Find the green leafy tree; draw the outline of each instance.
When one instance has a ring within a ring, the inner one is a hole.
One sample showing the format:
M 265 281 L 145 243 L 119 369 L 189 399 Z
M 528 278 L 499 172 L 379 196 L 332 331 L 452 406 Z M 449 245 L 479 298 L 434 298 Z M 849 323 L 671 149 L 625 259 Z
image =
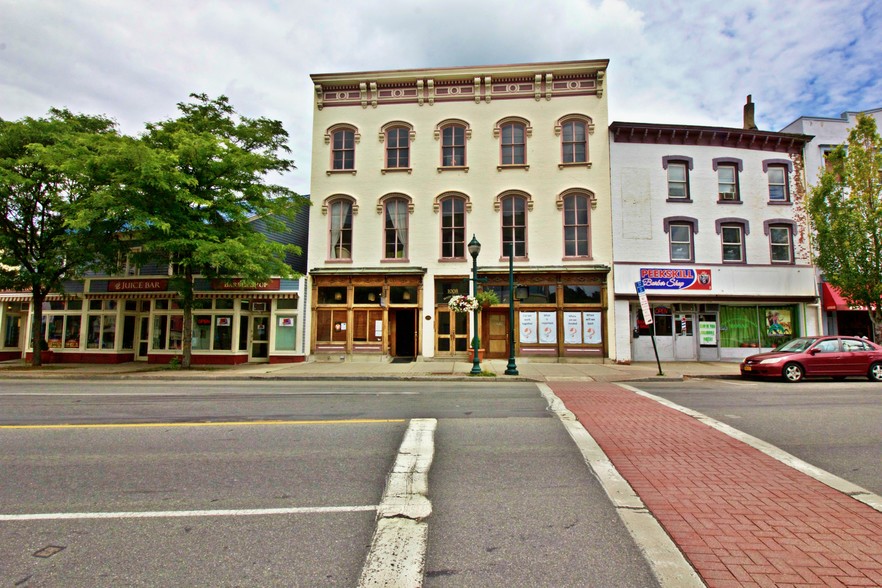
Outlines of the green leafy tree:
M 825 275 L 828 282 L 839 289 L 850 304 L 864 306 L 868 309 L 877 342 L 882 341 L 882 217 L 882 144 L 873 116 L 858 115 L 856 123 L 850 132 L 847 143 L 839 146 L 828 155 L 828 165 L 818 184 L 812 191 L 807 207 L 816 233 L 816 264 Z
M 52 109 L 46 118 L 25 118 L 15 121 L 0 120 L 0 206 L 5 214 L 0 219 L 0 287 L 31 292 L 33 313 L 31 338 L 34 350 L 32 365 L 41 366 L 43 304 L 49 291 L 62 291 L 64 281 L 77 278 L 90 270 L 108 269 L 115 265 L 118 257 L 117 236 L 121 225 L 119 219 L 87 212 L 99 206 L 96 201 L 116 184 L 115 173 L 126 148 L 112 121 L 106 117 L 74 114 L 66 110 Z M 95 221 L 77 226 L 75 219 L 84 214 Z
M 253 218 L 261 218 L 270 230 L 282 230 L 285 217 L 291 220 L 308 200 L 286 187 L 268 182 L 267 175 L 294 170 L 293 161 L 286 158 L 288 136 L 279 121 L 262 118 L 250 118 L 237 114 L 224 95 L 212 100 L 203 94 L 191 94 L 191 101 L 177 104 L 181 115 L 177 118 L 149 124 L 141 141 L 157 156 L 147 159 L 148 164 L 134 169 L 128 186 L 138 190 L 107 206 L 117 215 L 128 218 L 133 237 L 141 248 L 136 260 L 169 259 L 173 269 L 171 284 L 179 293 L 184 314 L 181 366 L 190 368 L 192 352 L 192 317 L 195 277 L 199 275 L 210 279 L 239 278 L 247 285 L 263 282 L 274 276 L 291 278 L 298 276 L 284 258 L 289 254 L 301 254 L 300 248 L 271 241 L 252 227 Z

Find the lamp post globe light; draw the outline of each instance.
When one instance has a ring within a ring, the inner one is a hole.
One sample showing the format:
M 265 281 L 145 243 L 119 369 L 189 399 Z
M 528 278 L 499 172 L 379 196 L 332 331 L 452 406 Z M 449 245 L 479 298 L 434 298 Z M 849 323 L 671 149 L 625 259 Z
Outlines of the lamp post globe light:
M 478 309 L 473 311 L 473 336 L 472 340 L 473 356 L 473 366 L 470 372 L 471 375 L 480 375 L 482 372 L 480 365 L 478 350 L 479 345 L 478 328 Z M 481 249 L 481 244 L 477 240 L 474 233 L 472 240 L 469 242 L 467 247 L 473 261 L 472 269 L 473 295 L 477 299 L 478 278 L 477 271 L 477 259 Z

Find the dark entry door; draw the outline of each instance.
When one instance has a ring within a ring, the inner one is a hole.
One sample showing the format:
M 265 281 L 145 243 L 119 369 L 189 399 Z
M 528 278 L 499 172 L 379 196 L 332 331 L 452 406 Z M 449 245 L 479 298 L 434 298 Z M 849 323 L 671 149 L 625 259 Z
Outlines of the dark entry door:
M 416 317 L 417 309 L 399 309 L 394 312 L 394 344 L 393 355 L 396 357 L 403 357 L 412 358 L 416 357 L 417 326 Z

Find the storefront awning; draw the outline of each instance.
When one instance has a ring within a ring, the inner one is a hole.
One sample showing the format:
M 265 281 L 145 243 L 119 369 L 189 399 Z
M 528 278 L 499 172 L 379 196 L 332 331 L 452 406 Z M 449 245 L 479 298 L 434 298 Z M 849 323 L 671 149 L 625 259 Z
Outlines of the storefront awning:
M 820 285 L 822 285 L 822 298 L 824 309 L 830 311 L 836 310 L 837 311 L 860 310 L 866 311 L 866 307 L 860 306 L 851 306 L 836 287 L 825 282 Z

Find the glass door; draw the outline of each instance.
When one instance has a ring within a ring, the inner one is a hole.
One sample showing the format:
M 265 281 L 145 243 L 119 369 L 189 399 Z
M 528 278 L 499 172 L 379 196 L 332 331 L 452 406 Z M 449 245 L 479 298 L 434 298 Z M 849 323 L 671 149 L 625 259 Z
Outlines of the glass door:
M 137 326 L 135 346 L 135 361 L 146 361 L 148 358 L 149 342 L 149 331 L 150 319 L 149 315 L 143 315 L 138 317 L 137 322 Z
M 470 343 L 469 334 L 469 325 L 470 313 L 455 313 L 446 308 L 439 308 L 437 312 L 436 349 L 436 355 L 440 357 L 454 355 L 468 352 Z
M 269 315 L 252 315 L 252 322 L 249 361 L 255 361 L 268 360 L 269 354 Z

